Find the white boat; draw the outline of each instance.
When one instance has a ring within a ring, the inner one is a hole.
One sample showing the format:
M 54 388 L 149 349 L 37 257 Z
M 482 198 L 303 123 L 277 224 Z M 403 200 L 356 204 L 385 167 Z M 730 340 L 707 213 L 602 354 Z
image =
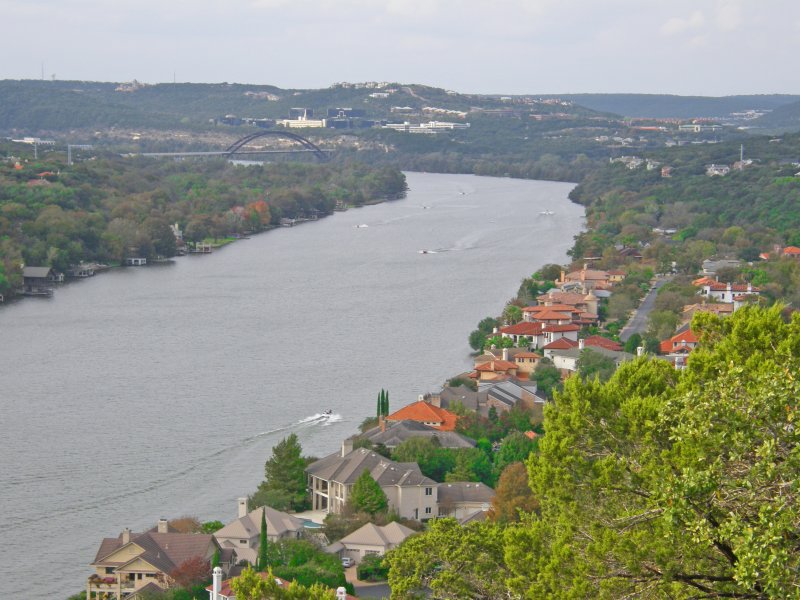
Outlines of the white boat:
M 550 216 L 555 214 L 554 211 L 550 210 L 544 210 L 539 212 L 540 215 Z
M 356 228 L 367 228 L 369 227 L 368 224 L 359 224 L 354 226 Z

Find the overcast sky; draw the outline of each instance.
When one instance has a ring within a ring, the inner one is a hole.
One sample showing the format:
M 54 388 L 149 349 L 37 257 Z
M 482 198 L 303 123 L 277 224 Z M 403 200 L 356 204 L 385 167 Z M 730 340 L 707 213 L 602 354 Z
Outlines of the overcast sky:
M 179 82 L 229 82 L 270 84 L 285 88 L 320 88 L 339 81 L 385 81 L 428 84 L 468 93 L 536 94 L 541 93 L 626 92 L 720 95 L 755 93 L 800 93 L 800 0 L 180 0 L 0 0 L 0 79 L 40 79 L 43 65 L 45 78 L 110 81 Z

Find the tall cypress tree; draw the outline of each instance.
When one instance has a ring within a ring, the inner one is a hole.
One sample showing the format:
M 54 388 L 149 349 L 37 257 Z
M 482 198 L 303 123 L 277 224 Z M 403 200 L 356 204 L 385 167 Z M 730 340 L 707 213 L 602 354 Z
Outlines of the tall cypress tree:
M 263 507 L 262 512 L 259 548 L 256 566 L 258 570 L 263 571 L 267 569 L 267 528 L 265 515 L 266 513 L 265 507 Z

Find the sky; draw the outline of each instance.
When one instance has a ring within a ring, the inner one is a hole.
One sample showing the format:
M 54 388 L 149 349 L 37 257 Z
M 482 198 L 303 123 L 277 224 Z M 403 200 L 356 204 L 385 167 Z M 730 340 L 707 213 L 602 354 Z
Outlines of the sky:
M 800 0 L 113 0 L 0 0 L 0 79 L 44 79 L 161 82 L 228 82 L 275 85 L 282 88 L 324 88 L 336 82 L 382 81 L 425 84 L 466 93 L 529 94 L 638 92 L 713 96 L 762 93 L 800 93 L 800 71 L 796 64 L 800 48 Z

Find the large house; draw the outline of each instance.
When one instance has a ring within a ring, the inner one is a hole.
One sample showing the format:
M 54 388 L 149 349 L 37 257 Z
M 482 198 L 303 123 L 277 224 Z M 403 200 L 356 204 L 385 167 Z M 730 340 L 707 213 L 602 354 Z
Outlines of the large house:
M 386 494 L 390 506 L 402 517 L 420 520 L 426 520 L 436 516 L 437 498 L 437 483 L 422 474 L 417 463 L 397 463 L 365 448 L 352 449 L 352 440 L 345 440 L 340 453 L 334 453 L 307 466 L 305 471 L 307 475 L 313 510 L 320 510 L 330 513 L 341 513 L 349 498 L 353 485 L 366 469 Z
M 267 527 L 267 538 L 269 542 L 275 542 L 282 539 L 292 539 L 300 537 L 304 529 L 304 522 L 298 518 L 270 507 L 260 507 L 252 511 L 247 511 L 247 498 L 238 498 L 238 518 L 221 529 L 215 532 L 214 536 L 221 548 L 234 550 L 239 559 L 255 564 L 259 549 L 262 512 L 264 513 Z
M 96 571 L 87 579 L 86 600 L 112 599 L 121 600 L 147 590 L 159 592 L 172 587 L 174 582 L 171 574 L 188 560 L 199 557 L 204 560 L 210 561 L 219 546 L 211 534 L 174 533 L 168 530 L 167 521 L 161 519 L 156 530 L 143 533 L 133 533 L 127 528 L 117 537 L 103 540 L 91 565 Z M 231 551 L 224 553 L 219 553 L 227 566 L 235 559 Z

